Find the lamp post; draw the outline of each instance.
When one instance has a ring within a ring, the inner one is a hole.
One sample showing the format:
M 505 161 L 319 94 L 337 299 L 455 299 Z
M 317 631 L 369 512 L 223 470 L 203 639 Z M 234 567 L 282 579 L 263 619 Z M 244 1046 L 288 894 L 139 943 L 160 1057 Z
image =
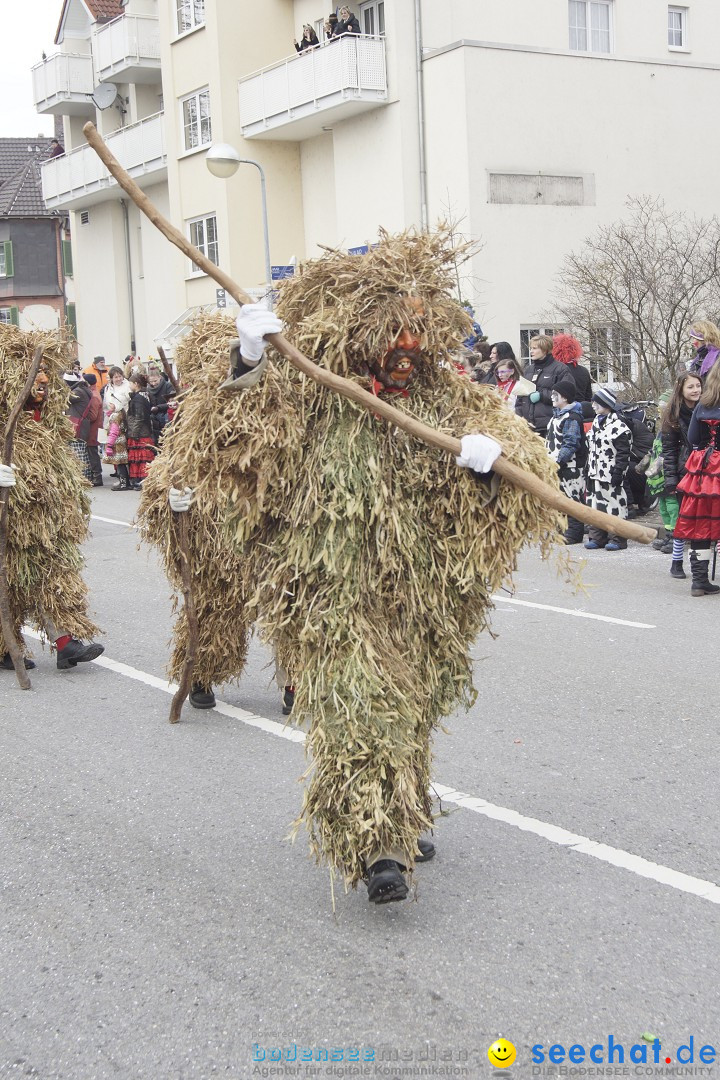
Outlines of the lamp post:
M 206 165 L 211 173 L 220 178 L 227 179 L 236 173 L 240 164 L 249 164 L 255 166 L 258 170 L 260 175 L 265 267 L 266 278 L 269 288 L 272 283 L 272 276 L 270 256 L 265 174 L 260 163 L 252 159 L 241 158 L 239 153 L 231 144 L 219 143 L 211 146 L 206 154 Z M 269 303 L 272 307 L 272 297 L 270 293 Z

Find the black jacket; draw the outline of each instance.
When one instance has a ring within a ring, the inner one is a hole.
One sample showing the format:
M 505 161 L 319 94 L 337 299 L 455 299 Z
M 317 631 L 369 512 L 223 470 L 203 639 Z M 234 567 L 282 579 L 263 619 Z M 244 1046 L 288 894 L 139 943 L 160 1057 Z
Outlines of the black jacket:
M 94 412 L 91 386 L 83 381 L 73 386 L 69 400 L 68 416 L 81 420 L 76 430 L 75 439 L 80 441 L 87 442 Z
M 685 472 L 685 464 L 689 455 L 691 447 L 687 437 L 692 414 L 692 410 L 683 402 L 680 406 L 678 421 L 678 428 L 663 427 L 661 433 L 663 460 L 663 473 L 665 482 L 664 491 L 665 496 L 671 495 L 676 491 L 677 485 Z
M 135 439 L 148 438 L 153 437 L 151 406 L 147 392 L 143 391 L 132 392 L 126 412 L 127 420 L 127 437 Z
M 304 34 L 299 43 L 295 43 L 295 50 L 299 53 L 306 49 L 316 47 L 319 43 L 316 34 L 313 32 L 312 38 L 309 40 L 305 38 Z
M 333 37 L 346 33 L 360 34 L 361 32 L 360 26 L 357 17 L 353 14 L 351 14 L 348 20 L 341 20 L 339 19 L 333 31 Z
M 586 367 L 579 365 L 571 365 L 569 364 L 565 367 L 575 380 L 578 396 L 577 400 L 580 402 L 587 402 L 591 400 L 592 396 L 592 379 L 589 371 Z
M 711 441 L 712 429 L 706 421 L 711 420 L 720 420 L 720 406 L 712 407 L 706 406 L 699 402 L 694 409 L 688 430 L 688 441 L 691 448 L 704 449 L 710 445 Z M 715 427 L 714 449 L 720 449 L 720 427 Z
M 569 374 L 566 365 L 556 360 L 550 353 L 537 363 L 530 361 L 523 372 L 525 378 L 533 382 L 541 399 L 536 403 L 532 403 L 529 396 L 518 397 L 515 408 L 516 413 L 526 419 L 534 431 L 544 436 L 553 414 L 551 395 L 552 388 Z
M 168 380 L 163 378 L 157 386 L 153 388 L 148 385 L 147 392 L 150 401 L 152 416 L 153 437 L 157 440 L 167 422 L 168 402 L 172 397 L 174 393 L 173 387 Z

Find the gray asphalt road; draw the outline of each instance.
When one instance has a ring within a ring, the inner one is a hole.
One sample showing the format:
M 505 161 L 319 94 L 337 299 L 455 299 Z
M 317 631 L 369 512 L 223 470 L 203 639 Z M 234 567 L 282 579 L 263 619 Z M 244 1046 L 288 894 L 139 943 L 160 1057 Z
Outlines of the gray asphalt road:
M 437 859 L 418 869 L 415 901 L 374 909 L 362 889 L 346 895 L 336 882 L 334 915 L 329 874 L 309 861 L 304 840 L 288 843 L 289 827 L 299 807 L 303 746 L 223 713 L 187 711 L 178 727 L 166 724 L 170 697 L 142 676 L 164 677 L 171 623 L 168 588 L 157 563 L 131 529 L 98 518 L 131 521 L 137 495 L 94 491 L 95 520 L 87 550 L 87 578 L 109 658 L 133 669 L 125 672 L 96 664 L 62 674 L 40 649 L 31 693 L 20 692 L 7 671 L 0 685 L 2 868 L 0 1038 L 0 1075 L 79 1080 L 183 1080 L 260 1075 L 492 1075 L 486 1049 L 501 1033 L 517 1047 L 517 1062 L 495 1076 L 555 1075 L 562 1066 L 531 1065 L 531 1046 L 607 1044 L 610 1035 L 629 1052 L 645 1032 L 656 1034 L 675 1068 L 677 1047 L 694 1037 L 695 1067 L 702 1044 L 719 1045 L 717 982 L 720 909 L 713 894 L 695 896 L 663 868 L 709 882 L 720 881 L 717 829 L 718 719 L 715 659 L 720 598 L 691 599 L 688 584 L 669 579 L 669 557 L 635 546 L 621 553 L 587 553 L 584 594 L 573 594 L 532 551 L 522 559 L 514 603 L 498 602 L 494 623 L 498 636 L 476 643 L 478 702 L 469 712 L 451 717 L 436 745 L 436 781 L 522 816 L 501 820 L 446 802 L 436 831 Z M 224 702 L 275 721 L 282 721 L 268 654 L 255 642 L 245 675 L 219 692 Z M 552 825 L 647 861 L 618 866 L 557 841 Z M 575 617 L 553 606 L 643 625 Z M 273 1062 L 273 1046 L 293 1060 Z

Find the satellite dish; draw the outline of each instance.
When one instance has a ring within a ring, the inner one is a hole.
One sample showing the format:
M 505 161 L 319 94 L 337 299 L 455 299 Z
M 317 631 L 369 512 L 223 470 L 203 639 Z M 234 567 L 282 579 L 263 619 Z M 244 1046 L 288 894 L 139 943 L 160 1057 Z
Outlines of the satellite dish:
M 96 107 L 101 111 L 108 108 L 113 105 L 118 95 L 118 90 L 116 84 L 109 82 L 98 84 L 94 89 L 91 96 Z

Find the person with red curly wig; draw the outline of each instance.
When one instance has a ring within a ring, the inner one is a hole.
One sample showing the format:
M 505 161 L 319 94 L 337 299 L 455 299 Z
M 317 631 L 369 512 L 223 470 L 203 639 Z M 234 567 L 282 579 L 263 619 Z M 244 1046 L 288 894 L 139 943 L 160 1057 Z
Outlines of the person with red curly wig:
M 578 339 L 568 334 L 560 333 L 553 336 L 553 354 L 554 358 L 567 366 L 569 374 L 573 377 L 576 386 L 578 402 L 590 402 L 592 397 L 592 381 L 589 370 L 578 362 L 582 355 L 582 347 Z M 589 414 L 592 416 L 592 409 Z

